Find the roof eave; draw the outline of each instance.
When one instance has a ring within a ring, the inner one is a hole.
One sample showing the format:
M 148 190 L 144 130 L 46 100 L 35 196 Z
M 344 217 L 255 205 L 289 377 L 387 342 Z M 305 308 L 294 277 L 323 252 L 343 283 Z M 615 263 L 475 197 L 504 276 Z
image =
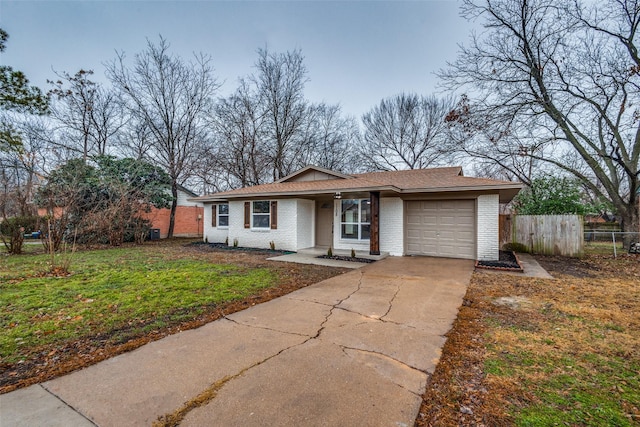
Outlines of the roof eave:
M 283 191 L 263 192 L 249 193 L 231 194 L 223 196 L 217 196 L 213 195 L 200 197 L 197 201 L 206 202 L 224 201 L 242 199 L 251 199 L 267 197 L 289 197 L 304 196 L 333 195 L 337 193 L 353 193 L 379 191 L 387 191 L 397 193 L 402 192 L 399 188 L 392 186 L 367 187 L 357 188 L 350 187 L 331 189 L 306 190 L 294 191 Z
M 402 190 L 402 194 L 429 193 L 441 193 L 464 192 L 484 192 L 482 191 L 498 192 L 500 199 L 500 203 L 509 203 L 523 187 L 523 183 L 513 183 L 511 184 L 485 185 L 467 186 L 439 187 L 435 187 L 419 189 L 410 189 Z
M 437 187 L 410 189 L 400 189 L 394 186 L 376 186 L 357 188 L 347 187 L 343 188 L 311 190 L 289 191 L 280 191 L 248 193 L 232 194 L 221 196 L 214 195 L 201 197 L 188 200 L 203 202 L 224 202 L 230 200 L 279 197 L 313 196 L 324 195 L 334 195 L 337 193 L 353 193 L 379 191 L 390 192 L 400 194 L 431 193 L 459 192 L 480 191 L 497 191 L 500 195 L 500 203 L 506 203 L 512 199 L 520 190 L 524 186 L 520 183 L 515 183 L 511 184 L 469 186 Z

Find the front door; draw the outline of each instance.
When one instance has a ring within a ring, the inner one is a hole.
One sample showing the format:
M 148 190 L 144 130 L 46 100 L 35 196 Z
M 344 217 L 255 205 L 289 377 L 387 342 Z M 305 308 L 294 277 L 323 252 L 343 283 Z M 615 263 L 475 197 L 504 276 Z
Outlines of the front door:
M 316 246 L 323 247 L 330 247 L 333 243 L 333 200 L 320 200 L 316 202 Z

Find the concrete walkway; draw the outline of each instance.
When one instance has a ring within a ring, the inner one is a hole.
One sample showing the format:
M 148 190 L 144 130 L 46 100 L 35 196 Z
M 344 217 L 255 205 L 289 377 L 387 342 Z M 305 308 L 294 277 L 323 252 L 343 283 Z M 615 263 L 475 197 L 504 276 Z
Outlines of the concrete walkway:
M 522 272 L 516 271 L 500 270 L 482 269 L 478 269 L 475 271 L 481 274 L 506 275 L 510 275 L 524 277 L 530 277 L 546 279 L 554 279 L 554 277 L 547 272 L 535 259 L 531 254 L 525 253 L 516 253 L 523 270 Z
M 348 268 L 354 269 L 363 267 L 368 264 L 365 262 L 359 262 L 352 260 L 341 260 L 322 258 L 318 257 L 327 254 L 327 249 L 321 248 L 306 248 L 294 253 L 268 258 L 268 260 L 306 264 L 324 265 L 324 266 Z M 387 257 L 389 253 L 383 253 L 380 255 L 370 255 L 368 251 L 355 251 L 356 259 L 368 259 L 378 261 Z M 351 251 L 334 249 L 333 255 L 351 258 Z
M 183 426 L 223 425 L 244 426 L 340 425 L 345 426 L 408 426 L 414 423 L 428 379 L 439 359 L 446 332 L 451 328 L 471 277 L 473 262 L 468 260 L 405 257 L 386 259 L 226 317 L 197 329 L 179 333 L 63 377 L 0 396 L 0 426 L 149 426 L 159 417 L 174 414 Z

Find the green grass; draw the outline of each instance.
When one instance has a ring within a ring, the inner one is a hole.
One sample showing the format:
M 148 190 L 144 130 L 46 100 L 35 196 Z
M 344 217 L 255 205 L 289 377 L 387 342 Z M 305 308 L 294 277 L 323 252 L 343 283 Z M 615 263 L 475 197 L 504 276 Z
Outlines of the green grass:
M 531 386 L 540 402 L 526 408 L 516 416 L 516 424 L 522 426 L 579 425 L 628 426 L 636 425 L 625 413 L 629 409 L 624 407 L 624 402 L 640 402 L 640 380 L 637 373 L 640 366 L 629 365 L 628 361 L 614 358 L 607 360 L 591 354 L 593 360 L 587 362 L 588 357 L 576 361 L 578 366 L 569 374 L 555 374 L 546 380 Z
M 38 273 L 47 270 L 49 261 L 46 255 L 0 256 L 0 357 L 4 363 L 14 363 L 26 357 L 35 349 L 42 346 L 57 345 L 86 337 L 121 335 L 117 339 L 125 340 L 130 336 L 192 318 L 214 305 L 246 297 L 277 282 L 276 273 L 264 268 L 242 268 L 232 265 L 214 264 L 200 259 L 178 256 L 173 251 L 162 251 L 155 247 L 135 247 L 81 252 L 74 254 L 71 265 L 72 275 L 65 277 L 38 277 Z
M 588 320 L 577 318 L 566 320 L 561 324 L 567 331 L 561 332 L 556 330 L 556 323 L 542 316 L 540 325 L 544 325 L 545 335 L 510 325 L 502 331 L 507 330 L 510 337 L 506 346 L 488 346 L 492 356 L 484 360 L 484 370 L 486 374 L 494 376 L 497 381 L 516 379 L 531 396 L 527 404 L 511 407 L 511 413 L 516 426 L 529 427 L 564 425 L 615 426 L 632 426 L 640 424 L 629 415 L 640 402 L 640 360 L 618 354 L 632 352 L 633 343 L 629 343 L 629 350 L 619 345 L 624 342 L 624 328 L 608 323 L 601 323 L 593 319 Z M 581 342 L 585 336 L 590 336 L 588 342 Z M 563 344 L 557 346 L 555 340 Z
M 40 240 L 26 240 L 22 247 L 22 254 L 31 254 L 44 253 L 44 249 L 43 245 Z M 8 253 L 7 249 L 3 242 L 0 239 L 0 257 Z

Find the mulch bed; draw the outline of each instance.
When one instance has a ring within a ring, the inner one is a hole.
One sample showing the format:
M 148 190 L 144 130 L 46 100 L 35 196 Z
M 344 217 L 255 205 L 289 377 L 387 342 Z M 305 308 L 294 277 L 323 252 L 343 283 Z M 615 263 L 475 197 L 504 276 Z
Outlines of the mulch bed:
M 523 271 L 518 259 L 514 252 L 510 251 L 499 251 L 499 260 L 495 261 L 476 261 L 476 268 L 493 269 L 497 270 L 518 271 Z
M 206 245 L 212 249 L 248 252 L 259 254 L 263 254 L 284 255 L 295 253 L 291 251 L 264 249 L 260 248 L 252 248 L 235 246 L 231 246 L 225 243 L 213 243 L 195 242 L 190 245 L 197 246 Z

